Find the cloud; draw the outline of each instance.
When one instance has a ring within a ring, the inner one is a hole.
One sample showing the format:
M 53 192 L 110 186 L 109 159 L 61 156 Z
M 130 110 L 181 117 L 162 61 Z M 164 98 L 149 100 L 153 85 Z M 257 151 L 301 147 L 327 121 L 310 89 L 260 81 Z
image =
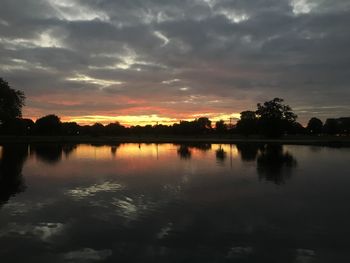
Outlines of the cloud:
M 348 28 L 350 21 L 350 5 L 348 1 L 281 0 L 225 0 L 221 1 L 207 0 L 184 0 L 180 6 L 173 1 L 140 0 L 136 1 L 108 0 L 95 1 L 89 0 L 59 1 L 29 0 L 21 1 L 3 0 L 0 12 L 0 73 L 13 87 L 24 90 L 28 98 L 24 116 L 37 117 L 52 112 L 65 116 L 98 115 L 139 115 L 156 114 L 162 117 L 179 118 L 200 112 L 208 101 L 222 101 L 208 107 L 207 112 L 230 114 L 254 108 L 256 103 L 278 96 L 285 98 L 286 102 L 296 108 L 313 107 L 312 111 L 304 110 L 297 113 L 304 122 L 325 106 L 337 105 L 343 107 L 341 111 L 330 108 L 327 112 L 323 111 L 322 118 L 350 114 L 347 104 L 349 99 L 350 35 Z M 79 106 L 65 111 L 66 99 L 75 96 Z M 122 107 L 115 107 L 111 101 L 120 102 L 126 98 L 136 101 L 137 106 L 126 104 Z M 47 96 L 63 98 L 62 102 L 50 103 L 39 99 Z M 91 108 L 85 98 L 94 98 L 95 105 Z

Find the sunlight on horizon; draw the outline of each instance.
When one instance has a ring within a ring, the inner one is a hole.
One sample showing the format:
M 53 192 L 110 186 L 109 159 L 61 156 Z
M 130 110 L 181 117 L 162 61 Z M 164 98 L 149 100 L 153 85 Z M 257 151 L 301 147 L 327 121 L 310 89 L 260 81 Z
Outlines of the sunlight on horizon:
M 122 125 L 129 127 L 138 125 L 142 126 L 149 125 L 155 125 L 159 124 L 166 125 L 172 125 L 181 121 L 192 121 L 201 117 L 208 117 L 212 122 L 213 127 L 216 121 L 223 120 L 228 124 L 233 119 L 233 125 L 240 116 L 239 113 L 226 114 L 204 113 L 202 114 L 193 114 L 186 118 L 178 118 L 162 117 L 155 114 L 149 115 L 133 115 L 111 116 L 98 115 L 78 116 L 67 116 L 61 117 L 61 121 L 66 122 L 74 122 L 78 123 L 82 125 L 91 125 L 95 123 L 100 123 L 106 125 L 112 123 L 118 122 Z
M 92 115 L 88 116 L 62 117 L 62 121 L 72 122 L 76 122 L 80 124 L 87 124 L 87 125 L 96 123 L 100 123 L 105 125 L 111 123 L 119 122 L 121 124 L 126 126 L 141 125 L 143 126 L 148 124 L 152 125 L 161 124 L 171 124 L 176 122 L 178 120 L 164 117 L 160 117 L 157 115 L 143 115 L 133 116 L 129 115 L 123 116 L 114 116 Z

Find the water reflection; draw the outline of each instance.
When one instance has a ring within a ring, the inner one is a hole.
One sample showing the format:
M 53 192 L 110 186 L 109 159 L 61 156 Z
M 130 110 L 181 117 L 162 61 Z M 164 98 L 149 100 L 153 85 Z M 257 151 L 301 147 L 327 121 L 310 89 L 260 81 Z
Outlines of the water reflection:
M 6 245 L 6 249 L 0 250 L 0 256 L 4 262 L 199 262 L 349 262 L 348 243 L 350 213 L 344 208 L 344 201 L 349 199 L 348 155 L 334 150 L 330 155 L 327 149 L 315 153 L 307 147 L 284 147 L 280 145 L 258 145 L 244 144 L 236 145 L 151 144 L 124 144 L 99 146 L 83 145 L 74 146 L 68 145 L 56 146 L 53 156 L 41 158 L 51 146 L 43 149 L 40 145 L 31 145 L 32 158 L 27 158 L 27 148 L 3 147 L 0 168 L 1 198 L 8 203 L 0 208 L 0 242 Z M 259 182 L 258 178 L 281 185 L 293 173 L 298 173 L 293 182 L 279 187 Z M 28 186 L 25 192 L 11 199 L 10 196 L 23 190 L 22 168 Z M 336 159 L 338 172 L 328 177 L 329 170 L 333 170 L 331 156 Z M 293 155 L 303 159 L 299 164 L 303 169 L 294 169 L 297 163 Z M 313 177 L 315 170 L 321 170 L 325 172 Z M 12 191 L 5 194 L 3 185 Z M 53 159 L 61 161 L 44 162 Z M 191 157 L 191 161 L 182 160 Z
M 177 150 L 177 152 L 180 158 L 183 159 L 190 159 L 192 154 L 192 153 L 190 149 L 187 145 L 180 145 Z
M 212 145 L 209 143 L 190 143 L 192 144 L 188 144 L 187 143 L 188 147 L 199 150 L 203 152 L 206 152 L 212 149 Z
M 237 143 L 236 145 L 237 149 L 241 156 L 242 161 L 247 162 L 251 162 L 256 160 L 258 155 L 259 151 L 260 150 L 264 148 L 264 144 L 254 143 Z
M 262 149 L 260 154 L 257 159 L 257 171 L 260 179 L 264 179 L 268 181 L 274 182 L 276 184 L 280 184 L 285 183 L 288 178 L 292 175 L 292 169 L 297 166 L 297 162 L 295 158 L 288 152 L 283 152 L 283 145 L 273 144 L 268 144 Z
M 197 150 L 201 152 L 206 152 L 211 150 L 212 146 L 210 143 L 185 143 L 178 145 L 178 147 L 177 152 L 179 157 L 182 159 L 190 159 L 192 156 L 192 152 L 193 150 Z M 177 145 L 176 143 L 175 145 Z
M 54 164 L 60 162 L 62 158 L 63 154 L 68 158 L 71 153 L 75 150 L 77 146 L 76 145 L 68 144 L 57 144 L 51 143 L 47 144 L 43 143 L 41 144 L 34 144 L 30 146 L 30 154 L 37 157 L 40 160 L 46 163 L 50 164 Z
M 111 148 L 111 153 L 115 158 L 117 150 L 120 146 L 120 144 L 114 144 L 116 145 L 112 145 Z
M 7 202 L 10 198 L 18 193 L 23 192 L 26 188 L 23 177 L 22 172 L 22 168 L 24 163 L 27 158 L 28 154 L 28 145 L 19 145 L 2 145 L 2 152 L 0 162 L 0 204 Z
M 227 156 L 227 154 L 222 147 L 222 145 L 220 145 L 218 149 L 215 151 L 216 155 L 216 159 L 220 162 L 224 162 Z
M 285 183 L 287 179 L 291 177 L 294 169 L 297 165 L 297 160 L 292 154 L 287 151 L 285 152 L 282 145 L 278 144 L 245 143 L 244 143 L 238 143 L 236 146 L 243 162 L 256 162 L 257 171 L 259 178 L 279 185 Z M 312 151 L 312 146 L 310 148 Z
M 62 146 L 62 150 L 66 158 L 67 158 L 76 150 L 77 146 L 78 145 L 70 144 L 65 144 L 63 145 Z

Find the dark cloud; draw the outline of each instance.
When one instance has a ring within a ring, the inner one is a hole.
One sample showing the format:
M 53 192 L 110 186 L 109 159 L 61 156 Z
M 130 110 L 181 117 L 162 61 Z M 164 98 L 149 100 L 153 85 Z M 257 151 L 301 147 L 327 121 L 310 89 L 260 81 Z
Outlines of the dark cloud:
M 315 115 L 326 117 L 349 115 L 350 81 L 350 33 L 348 29 L 350 22 L 350 5 L 348 1 L 284 0 L 226 0 L 222 1 L 208 0 L 165 1 L 155 0 L 132 1 L 120 0 L 60 0 L 27 0 L 23 1 L 3 0 L 0 11 L 0 74 L 15 87 L 24 90 L 28 97 L 25 115 L 45 115 L 48 111 L 69 116 L 117 113 L 150 114 L 169 115 L 183 119 L 184 114 L 197 114 L 201 111 L 227 115 L 254 108 L 256 103 L 278 96 L 282 97 L 295 109 L 303 122 Z M 68 106 L 70 98 L 77 100 L 76 104 Z M 126 100 L 134 102 L 122 104 Z

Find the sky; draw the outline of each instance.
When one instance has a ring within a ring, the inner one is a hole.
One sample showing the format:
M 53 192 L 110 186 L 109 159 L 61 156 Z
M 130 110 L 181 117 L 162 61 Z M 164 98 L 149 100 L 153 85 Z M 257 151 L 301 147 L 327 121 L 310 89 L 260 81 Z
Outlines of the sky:
M 34 119 L 54 112 L 65 121 L 76 121 L 83 124 L 98 122 L 107 123 L 117 121 L 127 125 L 152 123 L 168 123 L 205 116 L 214 120 L 221 119 L 237 118 L 242 110 L 256 110 L 256 104 L 278 97 L 285 99 L 299 117 L 298 121 L 304 124 L 312 117 L 326 118 L 350 116 L 350 0 L 134 0 L 1 0 L 0 17 L 0 76 L 9 82 L 12 88 L 23 90 L 27 97 L 22 116 Z

